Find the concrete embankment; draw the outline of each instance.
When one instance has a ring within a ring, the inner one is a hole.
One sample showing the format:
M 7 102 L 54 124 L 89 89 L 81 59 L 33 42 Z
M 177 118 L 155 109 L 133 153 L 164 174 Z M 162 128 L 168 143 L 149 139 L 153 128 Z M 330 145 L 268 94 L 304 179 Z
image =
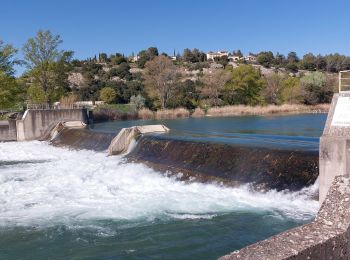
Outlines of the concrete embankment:
M 198 181 L 211 181 L 216 180 L 235 185 L 249 183 L 253 184 L 256 189 L 261 190 L 275 189 L 280 190 L 286 189 L 293 190 L 298 190 L 314 183 L 318 175 L 318 151 L 310 151 L 274 150 L 273 149 L 253 147 L 238 145 L 231 145 L 174 140 L 152 136 L 144 136 L 138 141 L 138 145 L 134 149 L 129 155 L 130 159 L 148 163 L 149 165 L 159 169 L 182 172 L 189 177 L 196 177 Z

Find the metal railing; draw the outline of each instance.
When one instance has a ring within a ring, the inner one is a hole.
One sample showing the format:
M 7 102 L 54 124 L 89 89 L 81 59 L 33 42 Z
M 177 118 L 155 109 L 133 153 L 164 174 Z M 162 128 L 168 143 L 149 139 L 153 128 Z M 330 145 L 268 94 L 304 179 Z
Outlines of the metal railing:
M 27 103 L 27 109 L 38 110 L 43 110 L 62 109 L 79 109 L 86 108 L 86 106 L 81 104 L 65 104 L 59 103 L 51 104 L 45 103 L 39 104 Z
M 346 70 L 342 71 L 339 71 L 339 93 L 346 92 L 350 92 L 350 70 Z

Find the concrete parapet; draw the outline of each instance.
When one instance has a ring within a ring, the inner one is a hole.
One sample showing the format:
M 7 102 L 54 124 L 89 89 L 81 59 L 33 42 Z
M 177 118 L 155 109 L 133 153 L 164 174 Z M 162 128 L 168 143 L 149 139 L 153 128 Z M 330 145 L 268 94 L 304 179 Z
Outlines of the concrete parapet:
M 162 125 L 147 125 L 145 126 L 136 126 L 128 128 L 123 128 L 118 134 L 112 141 L 108 149 L 109 153 L 109 155 L 114 155 L 124 153 L 127 151 L 132 140 L 133 140 L 139 135 L 149 133 L 161 133 L 168 132 L 169 130 L 166 126 Z
M 323 260 L 330 259 L 350 259 L 350 181 L 348 176 L 336 176 L 332 185 L 314 221 L 303 226 L 292 229 L 234 252 L 220 258 L 221 260 L 236 259 L 257 259 L 261 260 L 284 259 L 294 259 L 298 260 L 307 259 Z

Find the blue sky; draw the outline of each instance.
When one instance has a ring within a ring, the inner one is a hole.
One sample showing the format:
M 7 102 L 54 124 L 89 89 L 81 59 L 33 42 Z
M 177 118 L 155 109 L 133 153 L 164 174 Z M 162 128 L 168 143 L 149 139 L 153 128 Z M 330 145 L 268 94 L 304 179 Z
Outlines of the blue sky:
M 270 50 L 286 54 L 290 51 L 295 51 L 301 56 L 308 52 L 325 54 L 337 52 L 350 55 L 350 14 L 350 1 L 296 0 L 191 0 L 131 0 L 123 1 L 101 0 L 97 1 L 83 0 L 59 0 L 54 1 L 44 0 L 21 1 L 17 0 L 1 0 L 0 31 L 0 39 L 19 48 L 40 29 L 48 29 L 56 34 L 60 34 L 63 40 L 62 49 L 74 50 L 76 59 L 90 57 L 100 52 L 112 53 L 119 52 L 129 55 L 133 52 L 137 52 L 150 46 L 157 46 L 161 52 L 172 53 L 174 48 L 181 53 L 184 48 L 198 48 L 204 51 L 224 49 L 230 51 L 240 48 L 244 53 Z

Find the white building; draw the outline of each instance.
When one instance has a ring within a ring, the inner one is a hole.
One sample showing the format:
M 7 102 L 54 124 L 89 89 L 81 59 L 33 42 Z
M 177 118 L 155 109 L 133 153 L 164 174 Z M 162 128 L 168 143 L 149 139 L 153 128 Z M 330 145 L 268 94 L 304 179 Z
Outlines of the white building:
M 137 62 L 138 61 L 140 57 L 137 55 L 133 56 L 131 56 L 130 59 L 132 62 Z
M 229 61 L 235 62 L 240 60 L 243 58 L 239 56 L 229 55 L 231 56 L 228 56 Z
M 211 51 L 207 53 L 207 60 L 214 60 L 214 58 L 225 56 L 227 56 L 230 54 L 226 51 L 222 51 L 214 52 Z
M 249 62 L 256 62 L 257 59 L 256 56 L 250 55 L 248 55 L 244 57 L 244 61 L 245 60 Z

